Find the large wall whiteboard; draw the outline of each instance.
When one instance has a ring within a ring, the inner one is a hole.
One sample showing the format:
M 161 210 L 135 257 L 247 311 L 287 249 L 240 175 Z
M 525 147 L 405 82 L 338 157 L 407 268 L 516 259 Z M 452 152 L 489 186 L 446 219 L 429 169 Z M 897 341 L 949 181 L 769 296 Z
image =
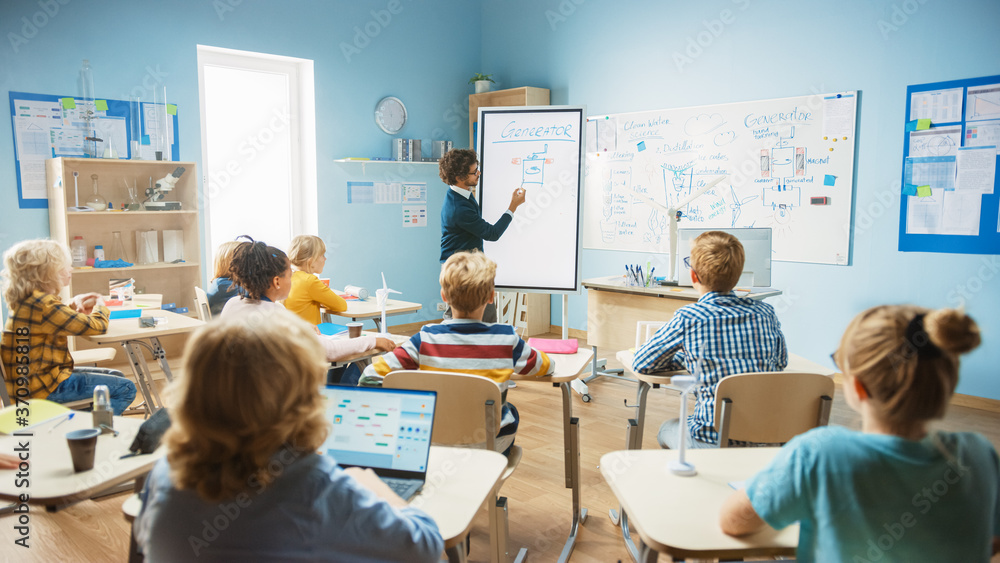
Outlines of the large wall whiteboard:
M 635 196 L 636 192 L 668 208 L 721 174 L 728 178 L 684 208 L 680 228 L 729 227 L 772 227 L 774 260 L 847 265 L 849 257 L 850 227 L 853 191 L 857 91 L 799 97 L 590 117 L 587 124 L 586 182 L 583 244 L 586 248 L 668 253 L 669 224 L 664 214 Z
M 509 207 L 513 191 L 519 187 L 526 189 L 526 202 L 518 208 L 510 225 L 498 242 L 484 242 L 484 252 L 497 263 L 496 285 L 498 289 L 547 292 L 574 292 L 579 290 L 580 218 L 580 196 L 582 188 L 582 158 L 585 111 L 583 107 L 557 106 L 479 108 L 478 139 L 482 177 L 479 186 L 479 199 L 484 219 L 493 223 Z

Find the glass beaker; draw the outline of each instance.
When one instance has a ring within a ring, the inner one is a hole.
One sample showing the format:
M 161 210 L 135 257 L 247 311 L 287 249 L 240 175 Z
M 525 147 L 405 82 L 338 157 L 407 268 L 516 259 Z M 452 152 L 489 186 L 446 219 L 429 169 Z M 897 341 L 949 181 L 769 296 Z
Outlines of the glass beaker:
M 93 194 L 84 205 L 96 211 L 107 211 L 107 202 L 98 192 L 98 174 L 92 174 L 93 188 Z
M 127 190 L 128 196 L 128 200 L 126 204 L 126 209 L 129 211 L 139 211 L 144 210 L 144 206 L 140 199 L 137 184 L 137 179 L 134 178 L 132 187 L 131 187 L 123 177 L 122 181 Z
M 108 257 L 109 260 L 123 260 L 130 263 L 131 261 L 126 252 L 123 244 L 123 240 L 120 231 L 113 231 L 113 239 Z

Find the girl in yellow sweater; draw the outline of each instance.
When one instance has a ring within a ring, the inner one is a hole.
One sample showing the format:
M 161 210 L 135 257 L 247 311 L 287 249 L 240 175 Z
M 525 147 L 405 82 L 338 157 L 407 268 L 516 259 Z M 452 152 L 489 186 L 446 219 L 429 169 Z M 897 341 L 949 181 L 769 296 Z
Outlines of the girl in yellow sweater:
M 326 245 L 319 237 L 311 235 L 299 235 L 292 240 L 288 254 L 293 269 L 291 291 L 284 302 L 285 308 L 314 325 L 321 323 L 320 310 L 321 305 L 333 313 L 347 310 L 347 302 L 323 283 L 315 274 L 323 271 L 326 261 Z

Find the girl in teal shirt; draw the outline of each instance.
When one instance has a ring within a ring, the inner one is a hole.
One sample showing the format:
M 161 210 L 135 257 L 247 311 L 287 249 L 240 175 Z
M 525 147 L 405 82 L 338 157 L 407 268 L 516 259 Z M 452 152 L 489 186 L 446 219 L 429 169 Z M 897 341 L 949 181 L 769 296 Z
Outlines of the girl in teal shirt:
M 848 405 L 862 416 L 861 433 L 838 427 L 817 428 L 790 441 L 766 469 L 748 481 L 746 488 L 733 494 L 723 507 L 720 524 L 727 534 L 746 535 L 769 525 L 779 529 L 799 521 L 800 531 L 797 558 L 800 562 L 942 561 L 987 562 L 996 549 L 1000 528 L 1000 468 L 996 451 L 983 436 L 973 433 L 952 433 L 929 430 L 928 423 L 943 416 L 958 381 L 959 356 L 980 345 L 980 332 L 973 319 L 954 309 L 929 310 L 913 306 L 879 306 L 861 313 L 849 325 L 833 358 L 844 376 L 844 391 Z

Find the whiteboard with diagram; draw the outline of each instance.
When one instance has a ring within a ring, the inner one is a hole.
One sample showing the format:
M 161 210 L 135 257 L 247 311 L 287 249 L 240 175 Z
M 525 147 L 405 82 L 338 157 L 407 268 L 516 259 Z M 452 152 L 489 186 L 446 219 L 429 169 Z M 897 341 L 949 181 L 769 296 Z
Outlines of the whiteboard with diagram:
M 773 260 L 847 265 L 849 260 L 856 132 L 857 91 L 852 91 L 787 98 L 587 117 L 583 244 L 584 248 L 668 253 L 669 225 L 666 211 L 722 175 L 725 179 L 680 209 L 679 228 L 770 227 L 773 231 Z

